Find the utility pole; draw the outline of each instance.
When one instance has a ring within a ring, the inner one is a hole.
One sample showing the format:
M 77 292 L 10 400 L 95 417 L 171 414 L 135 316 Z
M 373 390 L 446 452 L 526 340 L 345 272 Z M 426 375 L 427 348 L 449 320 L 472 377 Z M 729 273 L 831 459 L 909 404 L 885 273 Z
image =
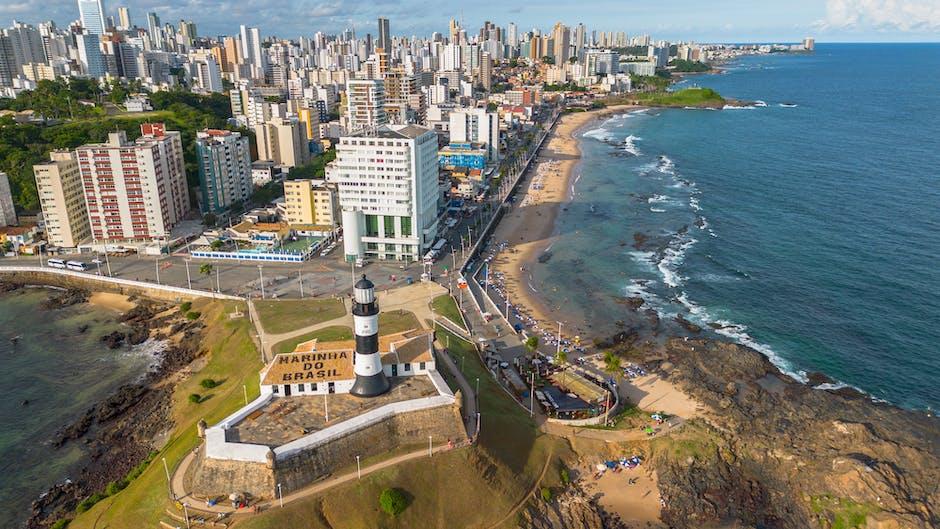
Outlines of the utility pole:
M 263 301 L 265 298 L 264 282 L 263 275 L 263 265 L 258 265 L 260 281 L 260 285 L 262 297 Z
M 189 265 L 191 260 L 190 258 L 185 258 L 184 261 L 186 267 L 187 281 L 188 288 L 191 290 L 192 288 L 190 269 Z
M 155 259 L 156 280 L 157 284 L 161 284 L 160 280 L 159 261 L 160 261 L 159 256 Z
M 302 271 L 301 269 L 298 273 L 299 278 L 300 292 L 300 296 L 302 300 L 304 298 L 303 283 L 303 276 Z

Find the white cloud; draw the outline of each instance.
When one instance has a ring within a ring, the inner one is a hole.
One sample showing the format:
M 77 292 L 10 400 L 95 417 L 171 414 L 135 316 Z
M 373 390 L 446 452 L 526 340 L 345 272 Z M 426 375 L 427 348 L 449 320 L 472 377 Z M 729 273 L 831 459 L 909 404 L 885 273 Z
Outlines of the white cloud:
M 826 0 L 826 18 L 815 25 L 822 29 L 865 29 L 911 31 L 940 31 L 940 1 L 936 0 Z
M 17 15 L 15 14 L 25 13 L 31 10 L 32 6 L 26 2 L 22 2 L 20 3 L 12 3 L 0 5 L 0 14 L 10 14 Z

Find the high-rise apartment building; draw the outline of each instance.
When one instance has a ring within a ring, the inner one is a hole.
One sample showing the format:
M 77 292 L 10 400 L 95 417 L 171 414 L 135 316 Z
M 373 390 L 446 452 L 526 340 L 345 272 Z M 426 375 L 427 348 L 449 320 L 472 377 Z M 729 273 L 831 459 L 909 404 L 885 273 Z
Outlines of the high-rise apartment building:
M 259 159 L 266 160 L 271 160 L 288 167 L 295 167 L 308 163 L 310 159 L 309 145 L 305 125 L 295 118 L 275 118 L 255 126 L 255 132 Z
M 553 29 L 552 38 L 554 42 L 554 46 L 552 53 L 556 65 L 561 65 L 568 61 L 570 54 L 569 50 L 570 46 L 570 32 L 568 28 L 559 22 L 555 24 Z
M 146 123 L 141 125 L 142 136 L 131 143 L 123 131 L 110 134 L 106 143 L 84 145 L 75 150 L 83 183 L 93 241 L 147 242 L 168 237 L 172 228 L 186 215 L 190 208 L 180 133 L 175 131 L 165 131 L 163 123 Z
M 499 157 L 499 118 L 497 113 L 488 111 L 482 108 L 476 108 L 457 111 L 452 111 L 449 115 L 449 130 L 451 143 L 460 143 L 465 142 L 485 144 L 488 161 L 497 161 Z
M 50 161 L 34 165 L 33 168 L 48 241 L 51 246 L 69 248 L 74 248 L 90 237 L 91 233 L 82 180 L 75 154 L 67 150 L 50 151 Z
M 124 6 L 118 8 L 119 21 L 120 27 L 119 29 L 125 30 L 129 30 L 133 27 L 130 19 L 129 8 Z
M 212 129 L 197 132 L 195 147 L 199 169 L 200 191 L 200 209 L 202 213 L 220 213 L 226 210 L 235 202 L 246 202 L 250 197 L 253 189 L 249 139 L 238 132 Z
M 327 167 L 327 180 L 337 186 L 344 233 L 344 247 L 347 260 L 352 260 L 367 256 L 385 260 L 413 261 L 421 258 L 426 249 L 432 246 L 437 235 L 438 180 L 437 135 L 431 130 L 415 125 L 390 125 L 359 134 L 341 137 L 336 149 L 338 157 Z
M 388 18 L 380 17 L 378 19 L 378 38 L 376 42 L 376 46 L 389 55 L 392 51 L 392 44 Z
M 284 184 L 286 221 L 295 229 L 301 226 L 335 227 L 338 221 L 338 205 L 337 196 L 333 189 L 327 186 L 325 180 L 300 179 L 298 180 L 286 180 Z
M 150 12 L 147 17 L 148 23 L 148 33 L 151 43 L 151 45 L 154 49 L 159 50 L 163 48 L 163 42 L 161 24 L 159 16 L 155 12 Z
M 385 89 L 383 80 L 371 79 L 350 79 L 347 83 L 346 95 L 347 99 L 347 109 L 348 131 L 355 132 L 369 128 L 375 128 L 388 123 L 388 119 L 385 110 Z

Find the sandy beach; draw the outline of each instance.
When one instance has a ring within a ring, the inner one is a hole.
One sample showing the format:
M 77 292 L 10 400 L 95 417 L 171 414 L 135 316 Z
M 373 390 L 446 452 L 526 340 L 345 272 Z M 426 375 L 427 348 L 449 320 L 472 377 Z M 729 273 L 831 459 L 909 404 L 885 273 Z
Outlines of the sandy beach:
M 89 303 L 123 313 L 135 307 L 135 304 L 125 295 L 107 292 L 93 292 L 89 298 Z
M 593 111 L 567 114 L 561 117 L 526 181 L 524 188 L 519 190 L 516 203 L 500 222 L 492 238 L 498 242 L 508 241 L 509 247 L 494 259 L 494 269 L 504 275 L 506 288 L 513 303 L 525 307 L 530 315 L 538 321 L 540 327 L 553 328 L 557 320 L 565 322 L 564 335 L 585 337 L 585 321 L 572 321 L 570 316 L 557 308 L 549 306 L 537 293 L 544 286 L 535 284 L 528 269 L 538 256 L 553 244 L 556 218 L 562 205 L 569 200 L 571 184 L 581 157 L 578 134 L 588 124 L 615 114 L 641 108 L 629 105 L 620 105 Z

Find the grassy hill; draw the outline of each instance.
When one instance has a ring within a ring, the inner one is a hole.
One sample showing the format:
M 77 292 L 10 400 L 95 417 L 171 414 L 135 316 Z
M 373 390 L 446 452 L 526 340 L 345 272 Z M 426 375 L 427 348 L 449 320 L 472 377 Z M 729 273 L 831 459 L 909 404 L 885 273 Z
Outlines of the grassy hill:
M 78 529 L 108 527 L 112 529 L 137 529 L 143 527 L 157 527 L 166 508 L 171 507 L 162 460 L 164 457 L 171 471 L 197 443 L 196 424 L 202 417 L 211 425 L 244 405 L 243 384 L 247 387 L 248 399 L 256 398 L 259 393 L 258 371 L 261 367 L 259 355 L 249 333 L 251 324 L 246 317 L 235 319 L 229 318 L 237 303 L 199 300 L 192 307 L 202 313 L 208 327 L 203 336 L 207 352 L 205 365 L 174 389 L 171 416 L 174 427 L 169 441 L 141 475 L 120 492 L 101 501 L 71 522 L 69 528 Z M 208 392 L 198 384 L 205 377 L 224 382 Z M 199 404 L 189 402 L 188 397 L 192 392 L 212 396 Z M 246 311 L 244 304 L 239 304 L 242 314 Z
M 480 378 L 480 403 L 482 425 L 479 443 L 469 448 L 437 454 L 432 458 L 415 460 L 365 476 L 361 481 L 337 487 L 326 492 L 240 520 L 235 527 L 246 529 L 271 529 L 287 527 L 302 527 L 311 529 L 438 528 L 471 527 L 513 527 L 517 518 L 514 509 L 528 501 L 529 495 L 544 472 L 540 486 L 558 487 L 561 461 L 572 454 L 565 441 L 539 433 L 526 412 L 505 394 L 490 377 L 470 344 L 438 327 L 438 341 L 449 341 L 452 353 L 458 358 L 465 354 L 464 375 L 472 385 Z M 378 499 L 380 492 L 388 487 L 404 490 L 411 502 L 400 516 L 392 518 L 380 509 Z
M 726 100 L 715 90 L 707 88 L 686 88 L 684 89 L 670 92 L 666 91 L 636 92 L 608 98 L 604 101 L 606 105 L 631 104 L 659 107 L 712 107 L 719 108 L 725 104 Z

